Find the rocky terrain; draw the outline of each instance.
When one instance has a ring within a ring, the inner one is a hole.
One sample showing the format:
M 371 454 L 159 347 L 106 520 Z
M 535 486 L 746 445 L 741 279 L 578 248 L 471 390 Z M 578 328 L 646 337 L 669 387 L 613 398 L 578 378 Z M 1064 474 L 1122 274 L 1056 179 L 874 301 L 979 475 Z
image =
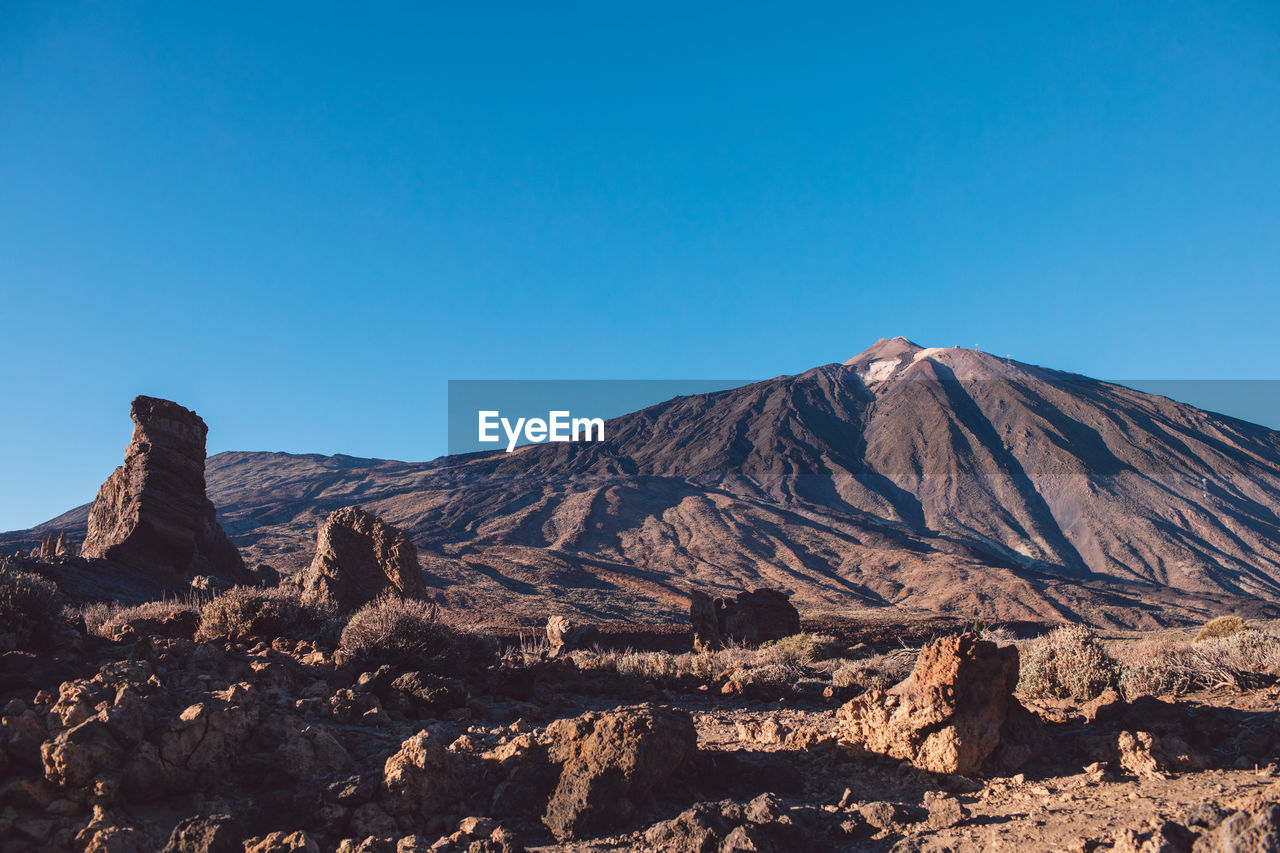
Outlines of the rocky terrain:
M 1143 640 L 1129 637 L 1106 647 L 1090 635 L 1019 640 L 1002 633 L 976 635 L 955 624 L 902 629 L 900 641 L 941 633 L 918 650 L 876 641 L 884 632 L 846 623 L 843 639 L 806 632 L 763 644 L 693 652 L 630 652 L 603 638 L 557 654 L 542 637 L 503 643 L 449 624 L 465 618 L 394 596 L 376 599 L 348 617 L 281 590 L 237 588 L 201 604 L 169 601 L 136 607 L 58 611 L 44 631 L 29 617 L 0 654 L 0 850 L 89 851 L 584 851 L 1271 850 L 1280 838 L 1280 792 L 1275 761 L 1280 744 L 1280 639 L 1259 625 L 1219 638 L 1178 637 L 1177 649 L 1210 651 L 1215 662 L 1261 643 L 1266 654 L 1221 683 L 1209 669 L 1158 697 L 1140 689 L 1121 647 Z M 9 564 L 0 571 L 0 589 L 22 574 Z
M 223 453 L 209 459 L 206 477 L 222 523 L 250 566 L 265 564 L 288 576 L 310 565 L 317 526 L 333 511 L 356 504 L 406 532 L 421 555 L 427 585 L 445 606 L 470 608 L 494 622 L 537 622 L 562 608 L 583 618 L 670 622 L 683 617 L 691 585 L 729 596 L 756 585 L 785 590 L 805 612 L 861 613 L 887 607 L 908 615 L 943 613 L 987 619 L 1061 619 L 1117 628 L 1197 623 L 1227 611 L 1274 617 L 1280 595 L 1280 433 L 1124 387 L 958 348 L 930 349 L 893 338 L 845 362 L 713 394 L 683 397 L 611 421 L 602 445 L 532 445 L 511 453 L 478 454 L 420 463 L 268 453 Z M 85 536 L 87 505 L 31 530 L 0 536 L 0 551 L 29 550 L 51 535 Z
M 1089 380 L 1069 395 L 1023 365 L 989 379 L 990 357 L 887 341 L 850 363 L 716 395 L 682 399 L 617 420 L 610 446 L 542 448 L 440 461 L 427 466 L 311 458 L 302 477 L 288 460 L 241 457 L 260 496 L 222 513 L 235 535 L 225 533 L 213 511 L 218 464 L 205 482 L 205 422 L 176 403 L 142 397 L 133 402 L 134 439 L 89 510 L 80 553 L 74 514 L 8 540 L 31 548 L 0 560 L 0 852 L 167 853 L 641 851 L 668 853 L 975 850 L 1259 851 L 1280 849 L 1280 636 L 1273 613 L 1274 433 Z M 360 506 L 353 499 L 401 478 L 413 485 Z M 1212 464 L 1216 485 L 1183 486 Z

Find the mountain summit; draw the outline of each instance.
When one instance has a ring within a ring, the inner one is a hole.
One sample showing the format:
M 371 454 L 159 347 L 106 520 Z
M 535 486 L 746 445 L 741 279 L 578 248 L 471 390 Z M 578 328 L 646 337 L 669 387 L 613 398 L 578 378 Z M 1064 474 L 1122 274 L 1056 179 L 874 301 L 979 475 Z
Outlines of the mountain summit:
M 731 591 L 764 584 L 786 589 L 811 610 L 894 606 L 988 618 L 1075 619 L 1103 625 L 1143 625 L 1202 619 L 1216 612 L 1267 609 L 1280 598 L 1280 433 L 1125 387 L 956 347 L 928 349 L 901 337 L 881 340 L 850 360 L 721 392 L 674 399 L 610 421 L 603 444 L 527 446 L 514 453 L 476 454 L 421 463 L 262 453 L 223 453 L 208 460 L 207 481 L 224 526 L 248 557 L 290 572 L 308 563 L 315 522 L 334 509 L 357 503 L 407 531 L 420 550 L 428 581 L 446 601 L 515 612 L 554 606 L 593 616 L 649 618 L 673 613 L 693 586 Z M 0 538 L 11 543 L 83 524 L 84 507 L 23 534 Z

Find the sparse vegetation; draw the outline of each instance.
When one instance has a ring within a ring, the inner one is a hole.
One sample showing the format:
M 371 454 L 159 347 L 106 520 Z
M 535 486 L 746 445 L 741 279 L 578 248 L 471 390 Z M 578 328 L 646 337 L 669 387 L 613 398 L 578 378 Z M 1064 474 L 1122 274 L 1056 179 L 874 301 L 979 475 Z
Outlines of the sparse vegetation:
M 1243 619 L 1235 616 L 1221 616 L 1213 619 L 1206 623 L 1196 637 L 1196 641 L 1201 641 L 1232 636 L 1246 630 L 1248 626 Z
M 367 604 L 352 616 L 342 631 L 339 647 L 343 653 L 372 665 L 388 664 L 426 671 L 441 675 L 471 675 L 493 662 L 496 650 L 493 642 L 483 635 L 447 624 L 439 619 L 438 609 L 430 602 L 387 595 Z
M 318 640 L 337 622 L 337 613 L 331 606 L 303 601 L 300 591 L 290 588 L 233 587 L 215 598 L 203 607 L 197 636 L 198 640 L 225 639 L 239 640 L 253 638 L 267 639 Z
M 770 659 L 762 662 L 771 662 L 781 664 L 814 663 L 823 660 L 843 656 L 845 649 L 836 638 L 828 635 L 803 632 L 762 645 L 759 656 Z
M 1143 695 L 1176 695 L 1196 690 L 1221 688 L 1252 689 L 1273 682 L 1280 673 L 1280 637 L 1265 631 L 1247 628 L 1241 631 L 1189 642 L 1163 638 L 1126 643 L 1117 647 L 1116 654 L 1120 664 L 1120 687 L 1128 699 Z
M 77 608 L 75 612 L 83 619 L 87 633 L 106 638 L 113 638 L 125 624 L 142 619 L 161 620 L 187 612 L 200 615 L 204 604 L 196 598 L 159 600 L 132 606 L 125 606 L 117 602 L 96 602 Z
M 883 690 L 901 681 L 910 674 L 919 652 L 916 648 L 904 648 L 843 664 L 833 673 L 832 682 L 835 687 L 844 688 L 857 686 L 865 690 L 876 689 Z
M 64 603 L 56 585 L 51 581 L 38 575 L 21 570 L 12 560 L 6 559 L 0 561 L 0 636 L 11 635 L 11 642 L 17 648 L 31 648 L 51 640 L 60 625 Z
M 1108 688 L 1117 685 L 1120 673 L 1117 664 L 1096 635 L 1087 627 L 1080 625 L 1069 625 L 1057 629 L 1022 649 L 1019 691 L 1030 696 L 1084 700 L 1095 698 Z

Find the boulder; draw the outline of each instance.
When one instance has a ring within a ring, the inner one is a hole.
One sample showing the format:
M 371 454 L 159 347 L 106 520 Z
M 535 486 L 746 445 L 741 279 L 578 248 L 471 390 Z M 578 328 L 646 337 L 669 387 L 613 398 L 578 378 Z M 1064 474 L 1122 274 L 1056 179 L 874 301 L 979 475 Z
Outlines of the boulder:
M 387 759 L 384 766 L 382 797 L 386 811 L 393 814 L 427 818 L 441 813 L 458 801 L 465 789 L 465 777 L 453 755 L 427 732 L 423 731 L 401 743 L 399 750 Z
M 911 676 L 887 691 L 873 690 L 845 704 L 836 715 L 842 723 L 842 737 L 872 752 L 911 762 L 916 767 L 931 772 L 967 775 L 978 772 L 988 762 L 1007 764 L 1028 756 L 1034 750 L 1017 748 L 1039 731 L 1028 724 L 1031 716 L 1013 697 L 1019 674 L 1018 651 L 1012 646 L 1001 647 L 968 634 L 942 638 L 921 651 Z
M 385 593 L 393 593 L 407 597 L 426 598 L 427 591 L 415 547 L 404 532 L 358 507 L 347 507 L 331 513 L 318 529 L 316 551 L 312 562 L 299 578 L 305 600 L 329 602 L 344 610 L 353 610 Z
M 697 734 L 690 713 L 670 708 L 646 707 L 587 714 L 577 718 L 556 721 L 548 727 L 550 760 L 562 765 L 557 785 L 542 820 L 560 841 L 589 837 L 624 828 L 635 820 L 644 801 L 663 786 L 696 755 Z
M 173 585 L 179 585 L 185 577 L 202 573 L 240 582 L 251 580 L 240 555 L 216 520 L 216 510 L 207 497 L 204 471 L 207 425 L 196 413 L 167 400 L 139 396 L 132 402 L 131 415 L 135 428 L 123 462 L 100 488 L 89 514 L 87 534 L 80 552 L 84 557 L 109 559 Z
M 546 627 L 546 634 L 550 647 L 550 652 L 553 657 L 565 652 L 578 650 L 593 642 L 597 641 L 599 637 L 599 631 L 594 625 L 586 624 L 576 624 L 563 615 L 554 615 L 548 619 Z
M 1214 828 L 1197 839 L 1194 844 L 1194 853 L 1242 853 L 1246 851 L 1272 851 L 1280 849 L 1280 802 L 1271 801 L 1238 811 L 1223 820 Z
M 800 633 L 801 627 L 799 614 L 786 593 L 771 589 L 758 589 L 740 594 L 734 599 L 712 598 L 705 593 L 696 590 L 691 593 L 690 617 L 695 650 L 712 650 L 721 648 L 729 641 L 755 645 Z
M 182 820 L 176 825 L 161 853 L 242 853 L 244 847 L 234 819 L 228 814 L 214 814 L 193 816 Z

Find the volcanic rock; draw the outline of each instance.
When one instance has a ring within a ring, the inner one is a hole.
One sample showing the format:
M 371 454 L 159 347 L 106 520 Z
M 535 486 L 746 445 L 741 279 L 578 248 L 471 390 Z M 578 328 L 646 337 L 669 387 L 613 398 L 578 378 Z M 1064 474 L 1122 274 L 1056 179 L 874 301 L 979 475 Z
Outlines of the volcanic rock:
M 167 400 L 140 396 L 131 403 L 131 417 L 135 426 L 124 462 L 101 487 L 89 513 L 87 534 L 81 549 L 82 556 L 108 559 L 176 585 L 186 576 L 204 574 L 240 581 L 248 578 L 242 558 L 217 521 L 215 508 L 207 497 L 204 471 L 207 425 L 196 413 Z
M 386 812 L 427 818 L 457 802 L 466 786 L 465 776 L 454 757 L 425 730 L 402 742 L 398 752 L 385 761 L 382 793 Z
M 635 819 L 644 800 L 679 771 L 696 753 L 697 735 L 692 717 L 687 711 L 656 707 L 593 713 L 552 723 L 547 732 L 551 739 L 550 759 L 563 765 L 557 786 L 550 800 L 543 821 L 559 840 L 586 838 L 625 827 Z
M 740 593 L 735 600 L 715 598 L 696 590 L 691 593 L 690 618 L 696 650 L 722 648 L 726 642 L 732 641 L 754 645 L 800 633 L 800 615 L 785 593 L 770 588 Z
M 586 624 L 576 624 L 566 617 L 561 615 L 553 615 L 548 620 L 546 627 L 546 633 L 552 656 L 568 651 L 574 651 L 599 638 L 599 631 L 594 625 Z
M 427 593 L 415 546 L 402 531 L 358 507 L 347 507 L 334 512 L 319 526 L 315 556 L 300 578 L 304 596 L 307 600 L 331 602 L 343 610 L 353 610 L 384 593 L 390 592 L 408 597 L 425 597 Z
M 1018 742 L 1034 737 L 1034 730 L 1028 731 L 1029 714 L 1013 697 L 1019 674 L 1018 651 L 1012 646 L 1001 647 L 968 634 L 941 638 L 921 651 L 911 676 L 887 691 L 873 690 L 847 703 L 836 714 L 843 724 L 843 737 L 869 751 L 908 761 L 920 769 L 932 772 L 966 775 L 978 772 L 988 760 L 1005 758 L 1004 764 L 1027 758 L 1030 750 L 1018 750 Z M 996 756 L 997 748 L 1003 746 L 1002 755 Z M 1002 736 L 1011 742 L 1002 745 Z

